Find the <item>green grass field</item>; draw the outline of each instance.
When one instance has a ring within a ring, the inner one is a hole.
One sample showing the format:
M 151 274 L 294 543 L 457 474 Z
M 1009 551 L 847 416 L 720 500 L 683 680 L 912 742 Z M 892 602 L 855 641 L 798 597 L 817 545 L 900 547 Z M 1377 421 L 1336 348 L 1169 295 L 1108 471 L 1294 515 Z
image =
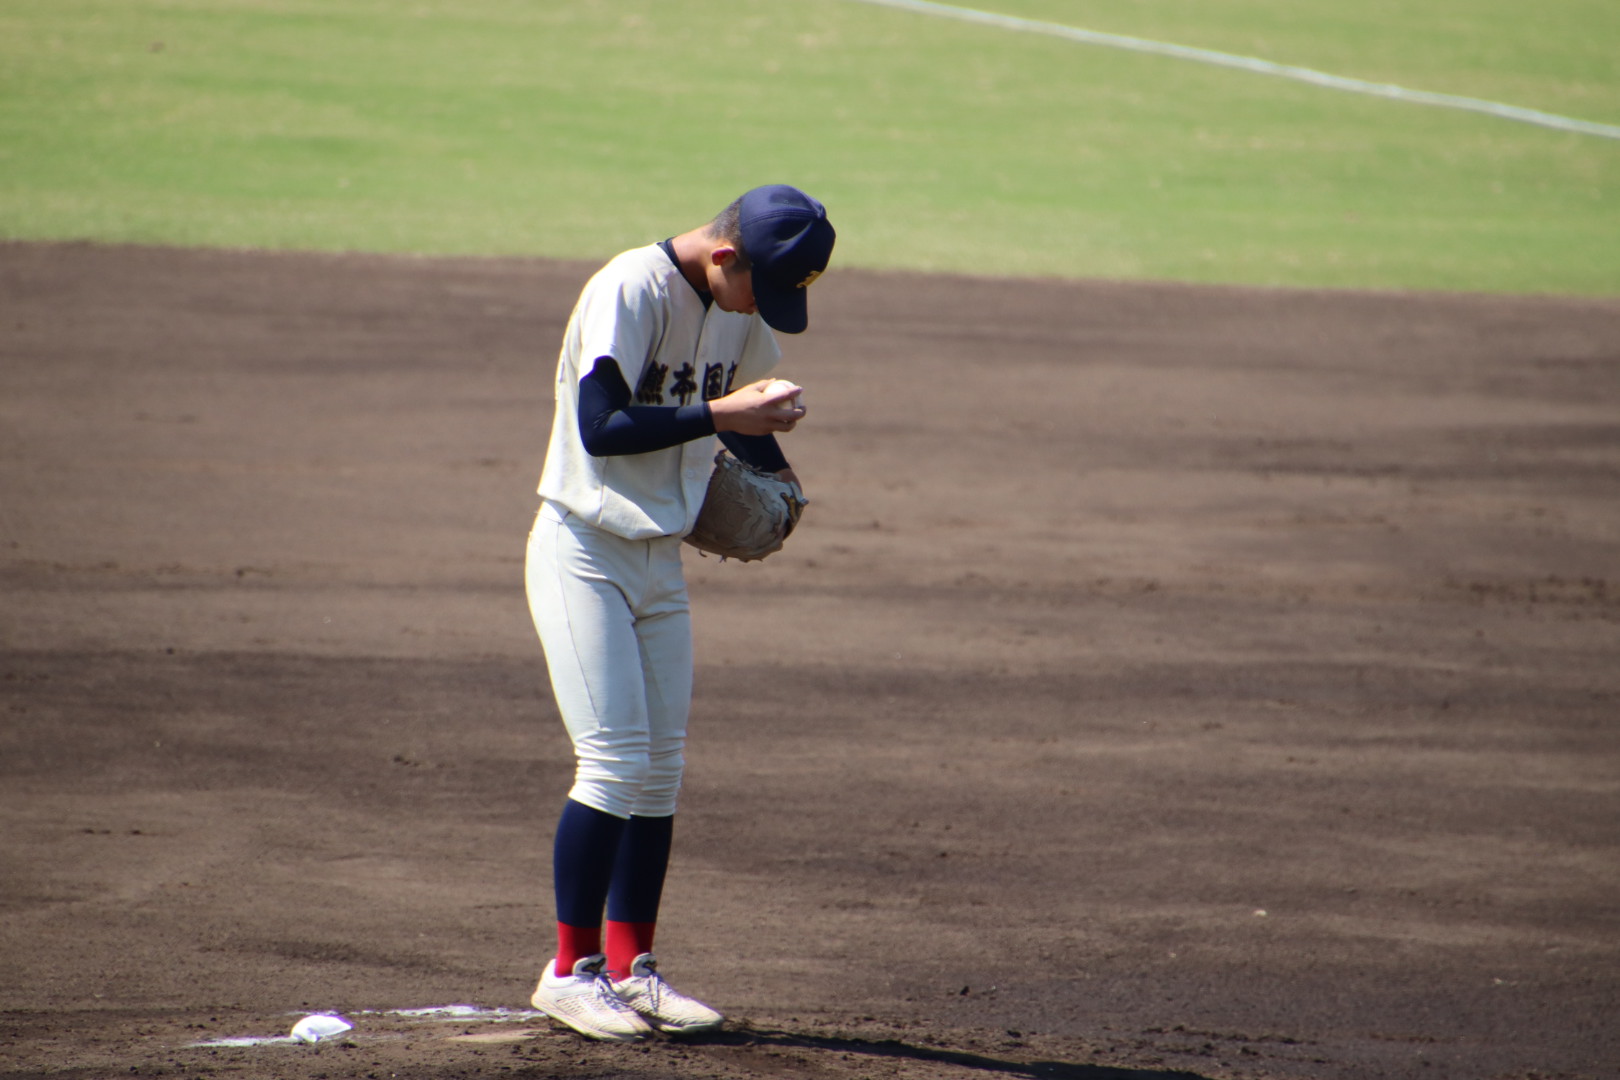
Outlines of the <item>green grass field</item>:
M 1553 131 L 1459 111 L 1408 105 L 1224 69 L 938 19 L 846 0 L 705 3 L 694 0 L 9 0 L 0 10 L 0 237 L 201 245 L 598 258 L 697 223 L 753 183 L 793 181 L 828 202 L 840 231 L 838 264 L 998 275 L 1133 278 L 1282 285 L 1606 294 L 1620 293 L 1620 141 Z M 1620 6 L 1609 0 L 1552 0 L 1534 11 L 1504 0 L 1363 1 L 1351 6 L 1316 0 L 987 0 L 984 9 L 1319 68 L 1333 73 L 1620 124 Z

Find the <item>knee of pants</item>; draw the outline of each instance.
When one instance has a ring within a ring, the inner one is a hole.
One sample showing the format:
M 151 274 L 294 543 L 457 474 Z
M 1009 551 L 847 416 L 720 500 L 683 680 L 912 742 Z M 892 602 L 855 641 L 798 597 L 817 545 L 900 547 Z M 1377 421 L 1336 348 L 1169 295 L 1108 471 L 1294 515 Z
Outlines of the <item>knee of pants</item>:
M 648 773 L 632 811 L 636 816 L 662 817 L 674 814 L 684 771 L 684 755 L 681 746 L 677 745 L 665 750 L 655 752 L 650 755 Z
M 644 747 L 637 752 L 620 750 L 608 754 L 596 753 L 585 747 L 576 747 L 577 759 L 575 782 L 568 798 L 620 818 L 630 817 L 646 785 L 650 772 L 649 756 Z

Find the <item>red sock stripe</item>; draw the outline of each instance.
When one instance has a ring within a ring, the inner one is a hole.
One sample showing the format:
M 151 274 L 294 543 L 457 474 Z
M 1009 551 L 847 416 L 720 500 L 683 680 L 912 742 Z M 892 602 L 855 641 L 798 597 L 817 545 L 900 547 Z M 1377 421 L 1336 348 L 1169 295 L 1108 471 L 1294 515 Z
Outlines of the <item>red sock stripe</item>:
M 653 951 L 655 923 L 625 922 L 607 920 L 606 925 L 606 952 L 609 970 L 615 979 L 627 978 L 636 956 Z
M 578 927 L 559 922 L 557 926 L 558 936 L 555 971 L 559 975 L 565 976 L 571 974 L 575 963 L 580 959 L 602 952 L 602 930 L 600 926 Z

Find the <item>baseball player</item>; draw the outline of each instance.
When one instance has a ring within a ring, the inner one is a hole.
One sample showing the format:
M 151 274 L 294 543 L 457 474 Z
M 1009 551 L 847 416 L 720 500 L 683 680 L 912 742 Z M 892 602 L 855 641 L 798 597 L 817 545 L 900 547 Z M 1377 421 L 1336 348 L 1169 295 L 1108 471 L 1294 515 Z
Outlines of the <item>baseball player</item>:
M 576 775 L 558 825 L 553 851 L 558 945 L 532 996 L 533 1006 L 592 1038 L 633 1042 L 657 1030 L 673 1033 L 713 1030 L 724 1022 L 720 1013 L 669 986 L 652 951 L 681 774 L 694 666 L 689 607 L 680 554 L 681 540 L 694 526 L 712 469 L 717 435 L 737 457 L 798 483 L 775 438 L 803 418 L 791 384 L 776 389 L 766 377 L 781 357 L 772 330 L 797 334 L 807 327 L 807 290 L 829 262 L 836 235 L 821 204 L 795 187 L 776 185 L 749 190 L 706 226 L 616 256 L 587 282 L 567 325 L 556 374 L 554 422 L 538 492 L 543 499 L 526 547 L 526 588 L 556 701 L 576 754 Z

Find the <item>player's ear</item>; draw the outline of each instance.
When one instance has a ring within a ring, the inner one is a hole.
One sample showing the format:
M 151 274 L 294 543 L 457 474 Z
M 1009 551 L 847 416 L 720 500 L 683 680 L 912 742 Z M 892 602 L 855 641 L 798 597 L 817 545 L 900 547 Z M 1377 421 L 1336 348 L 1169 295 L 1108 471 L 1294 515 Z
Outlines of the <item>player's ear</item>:
M 726 267 L 737 258 L 736 248 L 728 244 L 719 244 L 712 249 L 710 255 L 713 265 L 720 267 Z

